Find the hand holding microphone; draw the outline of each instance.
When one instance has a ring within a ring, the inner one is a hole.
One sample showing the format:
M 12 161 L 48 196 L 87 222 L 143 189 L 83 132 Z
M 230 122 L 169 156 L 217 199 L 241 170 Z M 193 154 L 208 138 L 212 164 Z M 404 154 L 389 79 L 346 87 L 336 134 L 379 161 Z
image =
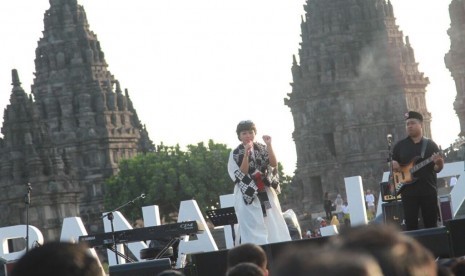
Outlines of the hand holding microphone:
M 245 152 L 248 154 L 246 155 L 250 155 L 252 153 L 253 147 L 253 141 L 249 141 L 246 145 L 245 143 Z

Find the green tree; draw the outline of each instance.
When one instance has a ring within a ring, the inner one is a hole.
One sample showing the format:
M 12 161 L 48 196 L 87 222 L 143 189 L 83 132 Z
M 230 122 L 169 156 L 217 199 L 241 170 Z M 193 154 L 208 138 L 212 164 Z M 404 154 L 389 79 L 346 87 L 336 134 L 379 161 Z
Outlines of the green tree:
M 291 203 L 292 199 L 292 189 L 291 191 L 292 176 L 286 175 L 284 173 L 282 164 L 278 162 L 278 173 L 280 177 L 280 183 L 281 189 L 280 200 L 282 205 Z M 284 208 L 283 211 L 285 211 Z
M 232 193 L 234 188 L 234 184 L 227 171 L 227 163 L 231 149 L 227 148 L 225 144 L 217 144 L 210 139 L 206 147 L 202 141 L 196 145 L 188 145 L 186 151 L 182 151 L 179 146 L 166 146 L 161 144 L 156 147 L 156 151 L 123 160 L 119 164 L 119 173 L 106 181 L 104 202 L 106 210 L 111 210 L 137 197 L 142 193 L 146 194 L 145 198 L 133 204 L 127 205 L 122 211 L 125 217 L 133 221 L 141 216 L 141 206 L 158 204 L 161 218 L 166 222 L 172 222 L 176 220 L 180 201 L 194 199 L 203 213 L 207 210 L 219 208 L 219 196 Z M 283 174 L 281 163 L 279 164 L 278 171 L 282 180 L 284 196 L 286 188 L 290 182 L 291 178 Z
M 106 181 L 105 201 L 105 209 L 111 210 L 135 198 L 145 192 L 146 197 L 143 201 L 128 205 L 122 211 L 128 219 L 134 220 L 141 217 L 141 206 L 154 204 L 159 206 L 160 214 L 163 220 L 169 222 L 175 220 L 179 207 L 179 203 L 184 200 L 195 199 L 202 211 L 219 207 L 219 195 L 231 193 L 233 189 L 233 184 L 227 172 L 227 163 L 230 150 L 224 144 L 216 144 L 211 139 L 206 147 L 203 142 L 193 145 L 189 145 L 186 152 L 182 151 L 178 145 L 172 146 L 159 145 L 155 152 L 139 155 L 134 158 L 121 161 L 119 165 L 120 172 Z

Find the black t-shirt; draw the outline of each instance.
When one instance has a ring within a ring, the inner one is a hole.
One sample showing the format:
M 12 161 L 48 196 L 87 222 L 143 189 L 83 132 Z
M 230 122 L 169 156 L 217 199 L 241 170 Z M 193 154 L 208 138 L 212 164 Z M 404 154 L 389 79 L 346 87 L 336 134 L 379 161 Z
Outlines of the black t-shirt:
M 427 138 L 427 144 L 424 156 L 424 158 L 421 158 L 422 141 L 426 138 L 423 138 L 419 143 L 415 143 L 410 137 L 408 137 L 396 143 L 393 149 L 393 160 L 397 161 L 401 165 L 405 165 L 411 162 L 416 157 L 421 157 L 415 162 L 417 163 L 430 157 L 434 153 L 439 152 L 439 148 L 435 142 Z M 402 196 L 421 196 L 437 194 L 437 183 L 436 185 L 437 178 L 436 173 L 434 170 L 434 162 L 431 162 L 413 175 L 417 180 L 413 183 L 403 186 Z

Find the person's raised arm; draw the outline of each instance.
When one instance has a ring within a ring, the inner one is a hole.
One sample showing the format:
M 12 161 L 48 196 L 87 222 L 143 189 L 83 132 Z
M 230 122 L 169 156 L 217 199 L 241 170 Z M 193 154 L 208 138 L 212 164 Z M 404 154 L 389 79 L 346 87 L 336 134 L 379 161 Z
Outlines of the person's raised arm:
M 263 139 L 267 147 L 268 154 L 269 156 L 270 166 L 276 168 L 278 164 L 277 159 L 273 150 L 271 136 L 267 135 L 263 135 Z

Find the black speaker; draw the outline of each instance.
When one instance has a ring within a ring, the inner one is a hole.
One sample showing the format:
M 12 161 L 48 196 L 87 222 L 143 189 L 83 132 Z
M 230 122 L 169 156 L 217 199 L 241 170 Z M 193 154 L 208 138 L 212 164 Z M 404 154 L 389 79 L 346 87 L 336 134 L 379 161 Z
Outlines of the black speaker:
M 189 268 L 184 270 L 185 274 L 189 276 L 210 276 L 225 275 L 227 268 L 227 258 L 228 250 L 226 249 L 224 250 L 215 251 L 209 252 L 199 253 L 190 255 L 192 263 Z
M 395 188 L 393 188 L 393 185 L 388 182 L 380 182 L 380 184 L 381 200 L 384 202 L 390 202 L 398 200 L 400 200 L 401 196 L 400 194 L 396 196 L 395 194 L 396 194 Z
M 226 275 L 227 265 L 228 249 L 210 252 L 198 253 L 190 255 L 192 263 L 187 265 L 189 266 L 183 269 L 186 276 L 211 276 Z M 268 270 L 272 273 L 274 269 L 273 265 L 275 260 L 279 259 L 280 255 L 288 250 L 291 250 L 297 248 L 304 248 L 315 249 L 320 248 L 328 241 L 329 237 L 318 237 L 320 238 L 305 239 L 260 245 L 264 250 L 267 256 L 268 262 Z
M 162 258 L 164 259 L 159 259 L 147 261 L 115 265 L 109 267 L 110 276 L 153 276 L 165 270 L 171 269 L 171 262 L 169 258 Z
M 451 257 L 453 253 L 451 247 L 448 229 L 445 227 L 435 227 L 437 228 L 432 228 L 409 231 L 402 232 L 407 235 L 412 237 L 433 253 L 435 257 L 446 258 Z
M 457 257 L 464 256 L 465 254 L 465 219 L 457 219 L 453 220 L 450 220 L 445 222 L 445 224 L 449 232 L 452 248 L 452 253 L 453 257 Z
M 391 201 L 393 202 L 383 203 L 382 205 L 382 209 L 383 213 L 384 221 L 387 224 L 394 224 L 400 227 L 403 227 L 404 223 L 404 216 L 402 202 L 400 201 Z

